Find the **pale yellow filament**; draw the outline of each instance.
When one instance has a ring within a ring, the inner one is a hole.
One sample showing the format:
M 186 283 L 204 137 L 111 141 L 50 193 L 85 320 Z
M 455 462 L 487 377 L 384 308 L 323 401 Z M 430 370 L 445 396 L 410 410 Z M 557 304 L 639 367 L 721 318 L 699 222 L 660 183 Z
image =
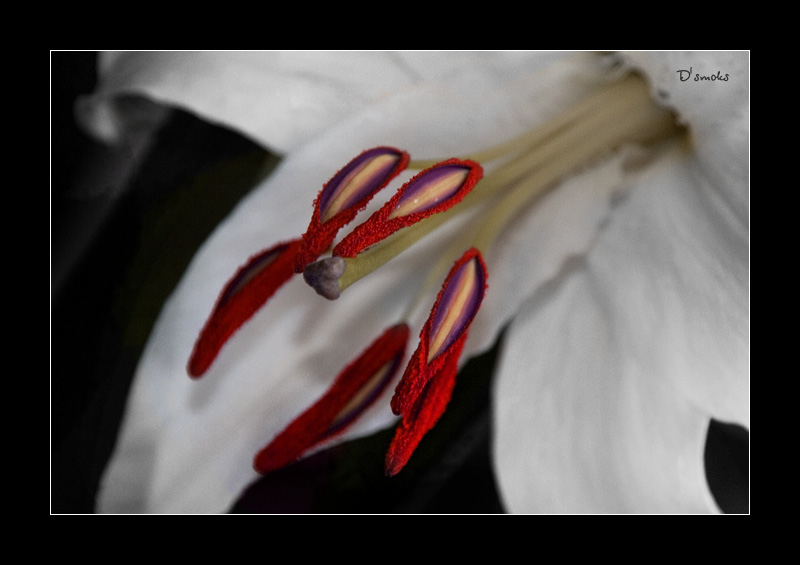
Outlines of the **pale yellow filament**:
M 519 211 L 529 206 L 573 171 L 594 161 L 626 143 L 645 143 L 680 131 L 673 114 L 657 105 L 651 99 L 648 86 L 640 76 L 632 74 L 617 82 L 604 88 L 547 123 L 512 141 L 470 157 L 479 161 L 485 157 L 506 158 L 502 164 L 492 169 L 458 205 L 445 212 L 434 215 L 398 232 L 355 257 L 345 259 L 346 269 L 339 281 L 341 291 L 388 261 L 455 216 L 494 197 L 498 197 L 481 221 L 478 228 L 465 235 L 465 240 L 458 242 L 461 251 L 473 245 L 485 254 L 498 234 Z M 417 167 L 427 163 L 416 162 Z M 448 256 L 449 265 L 454 260 Z

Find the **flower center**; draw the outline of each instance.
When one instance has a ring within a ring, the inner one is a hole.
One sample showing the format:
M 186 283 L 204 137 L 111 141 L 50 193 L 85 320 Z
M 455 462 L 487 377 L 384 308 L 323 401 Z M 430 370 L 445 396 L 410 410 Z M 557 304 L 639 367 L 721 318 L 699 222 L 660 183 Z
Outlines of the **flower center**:
M 589 165 L 627 143 L 648 144 L 682 132 L 673 114 L 652 101 L 647 83 L 638 75 L 631 73 L 617 82 L 607 85 L 549 121 L 513 140 L 468 157 L 491 170 L 458 205 L 420 220 L 359 251 L 355 256 L 343 255 L 335 258 L 338 266 L 336 280 L 308 281 L 313 287 L 317 284 L 335 287 L 337 291 L 326 295 L 331 299 L 454 217 L 477 205 L 486 205 L 478 227 L 472 226 L 457 244 L 459 249 L 474 246 L 484 254 L 501 231 L 519 213 L 576 170 Z M 456 182 L 451 182 L 454 177 L 443 174 L 443 183 L 428 183 L 413 194 L 407 195 L 394 214 L 401 215 L 405 208 L 445 198 Z M 411 161 L 409 168 L 425 168 L 431 162 Z

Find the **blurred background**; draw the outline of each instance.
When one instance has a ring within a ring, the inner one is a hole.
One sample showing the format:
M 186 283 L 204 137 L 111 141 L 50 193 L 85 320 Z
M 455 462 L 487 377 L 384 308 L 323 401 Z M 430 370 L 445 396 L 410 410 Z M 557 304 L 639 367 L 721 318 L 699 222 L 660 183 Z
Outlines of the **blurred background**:
M 193 254 L 234 205 L 271 171 L 279 159 L 240 135 L 210 124 L 180 110 L 164 109 L 131 125 L 129 137 L 110 148 L 85 135 L 74 119 L 76 97 L 92 92 L 97 81 L 96 52 L 51 52 L 51 315 L 50 320 L 51 514 L 94 513 L 99 480 L 113 447 L 134 369 L 161 306 L 180 278 Z M 234 513 L 503 513 L 491 470 L 489 446 L 491 427 L 487 404 L 496 349 L 470 362 L 459 379 L 450 408 L 437 426 L 426 436 L 406 470 L 390 481 L 382 475 L 383 458 L 392 430 L 335 447 L 261 479 L 229 510 Z M 707 443 L 706 464 L 711 489 L 724 512 L 749 513 L 749 434 L 741 429 L 713 422 Z M 133 117 L 153 114 L 135 110 L 153 106 L 151 101 L 132 97 L 121 102 L 130 106 Z

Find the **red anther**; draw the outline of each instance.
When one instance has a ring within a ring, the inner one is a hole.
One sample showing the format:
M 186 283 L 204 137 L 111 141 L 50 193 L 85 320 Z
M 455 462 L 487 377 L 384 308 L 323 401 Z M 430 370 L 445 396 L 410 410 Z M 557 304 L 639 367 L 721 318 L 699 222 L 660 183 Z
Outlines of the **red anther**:
M 408 153 L 389 147 L 377 147 L 363 152 L 344 167 L 323 187 L 314 202 L 314 210 L 308 230 L 301 238 L 278 245 L 254 256 L 236 273 L 223 290 L 196 343 L 187 368 L 189 375 L 196 379 L 206 372 L 227 340 L 286 282 L 296 273 L 302 272 L 305 266 L 316 259 L 331 246 L 338 230 L 353 219 L 372 197 L 407 166 L 410 158 Z
M 341 433 L 349 426 L 377 399 L 394 377 L 405 353 L 409 330 L 407 324 L 398 324 L 388 329 L 339 374 L 329 390 L 315 403 L 291 423 L 257 454 L 254 461 L 254 468 L 260 473 L 266 473 L 292 463 L 313 447 Z
M 420 334 L 419 344 L 395 390 L 391 403 L 394 414 L 407 414 L 429 381 L 446 368 L 456 366 L 468 334 L 468 330 L 479 308 L 486 290 L 487 270 L 481 255 L 477 249 L 471 248 L 456 261 L 444 282 L 429 316 Z
M 410 458 L 425 434 L 432 429 L 445 410 L 451 398 L 456 381 L 457 365 L 456 357 L 427 382 L 408 412 L 397 426 L 396 431 L 385 458 L 385 472 L 387 476 L 393 476 L 400 472 Z
M 414 224 L 430 216 L 447 210 L 461 201 L 473 188 L 483 175 L 483 169 L 479 163 L 469 160 L 449 159 L 422 171 L 402 186 L 388 202 L 363 223 L 358 226 L 333 249 L 333 255 L 350 258 L 401 229 Z M 459 175 L 449 182 L 439 182 L 446 173 L 463 173 L 463 177 Z
M 314 261 L 331 246 L 336 235 L 342 227 L 353 220 L 358 212 L 366 206 L 375 194 L 383 188 L 395 177 L 407 167 L 410 157 L 408 153 L 391 147 L 377 147 L 363 152 L 335 174 L 323 187 L 314 202 L 314 209 L 310 223 L 303 237 L 303 249 L 296 259 L 295 272 L 302 272 L 306 265 Z
M 221 349 L 230 337 L 265 304 L 274 293 L 295 274 L 294 269 L 297 254 L 301 246 L 301 241 L 298 239 L 282 243 L 254 255 L 239 269 L 222 290 L 216 304 L 196 341 L 187 369 L 191 378 L 197 378 L 203 375 L 213 362 Z

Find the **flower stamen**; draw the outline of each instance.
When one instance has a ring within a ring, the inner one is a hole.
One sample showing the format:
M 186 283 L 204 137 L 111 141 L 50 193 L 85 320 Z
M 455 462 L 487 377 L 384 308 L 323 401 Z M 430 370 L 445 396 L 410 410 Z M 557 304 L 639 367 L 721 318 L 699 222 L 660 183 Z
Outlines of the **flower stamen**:
M 328 285 L 338 284 L 338 294 L 387 262 L 454 217 L 499 195 L 497 201 L 484 217 L 477 232 L 468 234 L 461 248 L 472 245 L 485 252 L 499 233 L 519 211 L 529 206 L 568 175 L 627 143 L 649 143 L 682 131 L 671 112 L 657 105 L 651 98 L 648 85 L 639 75 L 630 74 L 618 81 L 604 87 L 546 123 L 510 142 L 471 156 L 496 159 L 497 164 L 492 163 L 488 173 L 463 200 L 458 206 L 423 219 L 414 225 L 387 237 L 383 236 L 374 245 L 360 247 L 357 253 L 338 252 L 344 259 L 343 273 L 337 281 L 327 281 Z M 428 161 L 411 162 L 412 167 L 426 166 Z
M 435 171 L 436 175 L 432 174 L 427 184 L 420 183 L 415 189 L 405 191 L 388 217 L 390 219 L 407 216 L 415 212 L 424 211 L 434 207 L 443 200 L 451 198 L 460 188 L 464 186 L 471 169 L 461 166 L 453 166 L 451 167 L 442 167 Z
M 401 158 L 400 154 L 383 153 L 376 155 L 369 159 L 361 158 L 357 160 L 350 170 L 340 174 L 340 178 L 334 178 L 326 190 L 320 198 L 320 207 L 322 223 L 327 222 L 338 213 L 345 209 L 351 209 L 368 195 L 374 191 L 374 187 L 384 184 L 386 180 L 390 179 Z
M 440 304 L 437 306 L 429 338 L 428 357 L 428 363 L 451 344 L 474 316 L 484 293 L 484 273 L 475 259 L 466 263 L 457 270 L 442 296 Z
M 352 258 L 395 233 L 415 224 L 428 217 L 442 213 L 458 204 L 473 188 L 483 175 L 483 168 L 477 162 L 455 159 L 451 159 L 439 163 L 419 173 L 398 189 L 394 196 L 368 219 L 357 227 L 333 248 L 333 255 L 346 258 Z
M 450 364 L 437 373 L 432 379 L 427 382 L 407 414 L 403 416 L 395 431 L 395 434 L 385 456 L 385 474 L 390 477 L 399 473 L 405 466 L 421 441 L 425 434 L 433 428 L 446 409 L 452 396 L 456 381 L 457 364 Z
M 253 467 L 260 473 L 266 473 L 294 462 L 309 450 L 343 432 L 379 397 L 394 377 L 404 356 L 409 333 L 408 325 L 401 323 L 389 328 L 339 374 L 327 392 L 315 403 L 293 421 L 256 455 Z
M 389 147 L 377 147 L 361 153 L 333 176 L 323 187 L 314 202 L 314 210 L 308 229 L 302 237 L 287 243 L 277 245 L 250 258 L 227 283 L 198 338 L 188 364 L 187 371 L 192 378 L 197 378 L 206 372 L 228 339 L 267 302 L 270 297 L 296 273 L 301 272 L 308 263 L 317 259 L 332 243 L 339 229 L 354 218 L 376 193 L 384 187 L 408 165 L 409 157 L 408 153 Z M 329 276 L 342 276 L 343 269 L 336 275 L 330 272 Z
M 392 411 L 397 415 L 407 413 L 420 394 L 427 382 L 446 367 L 452 365 L 457 365 L 459 356 L 467 337 L 469 328 L 480 306 L 486 290 L 487 270 L 480 252 L 472 247 L 455 262 L 443 284 L 420 335 L 419 344 L 395 390 L 391 403 Z
M 376 193 L 382 189 L 395 177 L 407 167 L 410 157 L 406 152 L 390 147 L 377 147 L 363 152 L 335 174 L 323 187 L 315 200 L 313 214 L 307 230 L 303 237 L 303 250 L 298 256 L 295 267 L 295 272 L 300 273 L 310 263 L 314 261 L 331 246 L 339 230 L 355 218 L 356 214 L 365 207 Z
M 197 339 L 187 367 L 188 374 L 193 378 L 198 378 L 206 372 L 228 339 L 267 302 L 276 291 L 294 275 L 295 260 L 302 241 L 298 239 L 276 245 L 253 256 L 240 268 L 223 289 L 211 313 Z
M 459 359 L 466 341 L 469 327 L 479 308 L 486 289 L 486 268 L 480 253 L 474 248 L 469 250 L 454 264 L 443 285 L 420 336 L 419 345 L 396 388 L 391 403 L 393 413 L 403 415 L 385 457 L 385 471 L 387 476 L 397 475 L 406 464 L 424 436 L 436 423 L 444 412 L 450 400 L 455 385 Z

